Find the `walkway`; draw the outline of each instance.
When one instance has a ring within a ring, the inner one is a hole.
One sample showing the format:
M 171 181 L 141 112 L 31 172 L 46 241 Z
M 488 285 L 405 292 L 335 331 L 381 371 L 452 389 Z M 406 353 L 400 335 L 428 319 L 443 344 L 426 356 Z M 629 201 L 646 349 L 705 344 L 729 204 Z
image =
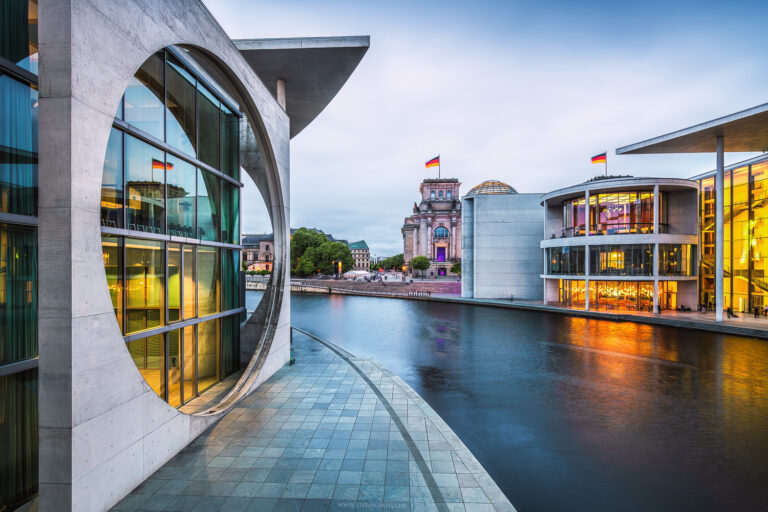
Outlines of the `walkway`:
M 120 502 L 113 511 L 323 511 L 327 510 L 502 511 L 515 511 L 511 504 L 457 436 L 406 383 L 373 360 L 358 359 L 337 348 L 296 332 L 293 341 L 297 363 L 283 368 L 209 430 Z

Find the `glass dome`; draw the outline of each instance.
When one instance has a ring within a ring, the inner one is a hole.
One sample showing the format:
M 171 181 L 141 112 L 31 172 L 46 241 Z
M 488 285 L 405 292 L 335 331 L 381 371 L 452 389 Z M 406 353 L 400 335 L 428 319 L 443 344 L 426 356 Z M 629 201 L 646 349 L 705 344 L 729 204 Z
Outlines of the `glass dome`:
M 487 180 L 474 187 L 468 192 L 467 196 L 501 194 L 517 194 L 517 191 L 512 187 L 507 184 L 497 180 Z

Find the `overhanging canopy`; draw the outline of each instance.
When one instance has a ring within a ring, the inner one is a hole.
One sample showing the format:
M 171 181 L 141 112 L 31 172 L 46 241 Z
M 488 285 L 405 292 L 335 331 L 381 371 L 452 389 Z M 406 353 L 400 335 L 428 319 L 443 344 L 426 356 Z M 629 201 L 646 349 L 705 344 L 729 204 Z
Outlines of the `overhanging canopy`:
M 724 136 L 724 151 L 729 152 L 751 152 L 768 150 L 768 103 L 749 109 L 650 139 L 616 149 L 616 155 L 629 154 L 675 153 L 700 153 L 716 151 L 716 136 Z
M 355 69 L 370 46 L 370 36 L 346 36 L 340 37 L 258 39 L 234 40 L 235 45 L 272 94 L 276 97 L 276 80 L 283 79 L 286 83 L 286 111 L 290 118 L 290 135 L 292 139 L 316 118 L 335 96 Z

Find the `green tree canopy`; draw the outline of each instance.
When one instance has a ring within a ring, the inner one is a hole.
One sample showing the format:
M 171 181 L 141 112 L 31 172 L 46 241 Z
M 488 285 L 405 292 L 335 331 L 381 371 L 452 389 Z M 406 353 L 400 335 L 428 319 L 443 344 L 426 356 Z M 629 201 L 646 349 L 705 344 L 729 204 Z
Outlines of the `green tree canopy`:
M 422 271 L 422 275 L 423 277 L 423 272 L 429 268 L 431 264 L 429 259 L 425 256 L 416 256 L 410 261 L 410 265 L 413 269 Z
M 450 269 L 451 272 L 454 273 L 461 275 L 461 263 L 459 262 L 453 264 Z
M 335 273 L 333 261 L 342 260 L 342 273 L 352 269 L 354 265 L 354 259 L 349 248 L 344 243 L 327 241 L 317 248 L 318 256 L 315 262 L 317 268 L 323 274 L 331 274 Z
M 290 245 L 291 257 L 291 267 L 293 271 L 298 273 L 298 266 L 306 250 L 311 247 L 315 248 L 319 247 L 329 239 L 322 233 L 302 227 L 295 231 L 292 236 Z

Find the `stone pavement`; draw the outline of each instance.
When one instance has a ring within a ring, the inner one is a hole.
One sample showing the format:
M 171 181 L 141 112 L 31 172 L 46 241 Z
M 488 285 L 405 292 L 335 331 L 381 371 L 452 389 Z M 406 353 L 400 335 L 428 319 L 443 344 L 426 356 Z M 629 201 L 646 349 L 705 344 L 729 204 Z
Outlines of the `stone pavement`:
M 281 369 L 250 396 L 114 507 L 116 511 L 368 511 L 386 510 L 443 511 L 515 511 L 511 504 L 461 441 L 443 421 L 409 386 L 375 361 L 358 359 L 338 348 L 295 331 L 293 341 L 297 363 Z

